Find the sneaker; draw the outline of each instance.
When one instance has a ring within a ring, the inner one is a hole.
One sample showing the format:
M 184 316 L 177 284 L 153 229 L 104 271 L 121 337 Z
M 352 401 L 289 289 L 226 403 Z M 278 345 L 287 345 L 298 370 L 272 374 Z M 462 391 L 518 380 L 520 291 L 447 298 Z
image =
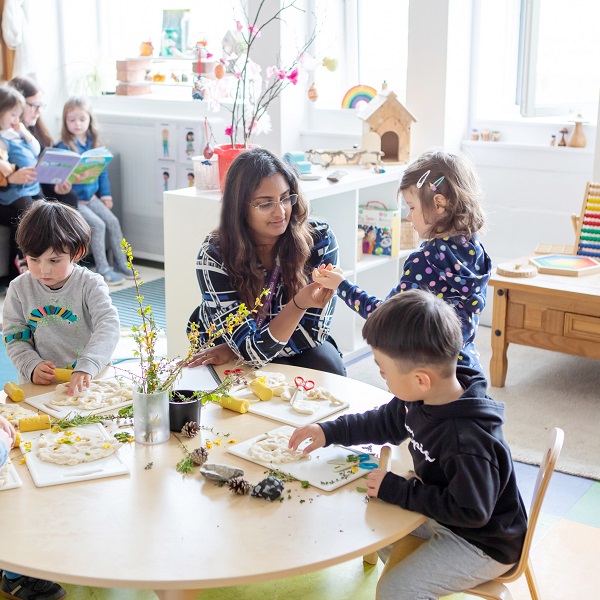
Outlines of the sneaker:
M 3 573 L 0 588 L 0 593 L 4 598 L 8 598 L 14 600 L 57 600 L 66 595 L 66 590 L 58 584 L 50 581 L 24 576 L 12 580 L 7 578 Z
M 114 265 L 113 270 L 113 271 L 121 275 L 126 279 L 129 280 L 133 280 L 134 278 L 132 271 L 126 266 L 119 265 Z
M 109 269 L 109 270 L 101 274 L 105 281 L 108 286 L 117 286 L 123 284 L 124 280 L 123 276 L 113 270 Z

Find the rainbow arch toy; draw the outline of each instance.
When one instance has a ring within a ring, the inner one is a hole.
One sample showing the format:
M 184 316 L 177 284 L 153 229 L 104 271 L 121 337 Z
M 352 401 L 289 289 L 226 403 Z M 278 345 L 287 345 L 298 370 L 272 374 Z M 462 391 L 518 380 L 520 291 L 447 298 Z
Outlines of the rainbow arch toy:
M 350 88 L 346 93 L 342 101 L 341 106 L 343 108 L 352 109 L 361 107 L 361 103 L 368 103 L 376 96 L 377 92 L 373 87 L 365 85 L 357 85 Z

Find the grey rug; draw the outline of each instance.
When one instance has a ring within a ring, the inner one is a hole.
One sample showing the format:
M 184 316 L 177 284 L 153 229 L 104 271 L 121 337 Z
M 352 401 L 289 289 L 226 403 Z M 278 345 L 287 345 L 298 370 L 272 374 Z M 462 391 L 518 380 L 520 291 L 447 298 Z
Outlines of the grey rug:
M 555 425 L 565 430 L 565 442 L 557 466 L 559 471 L 600 481 L 600 361 L 512 344 L 508 349 L 509 368 L 505 388 L 489 387 L 489 395 L 506 404 L 506 421 L 504 432 L 513 454 L 513 458 L 520 462 L 539 465 L 550 438 L 550 432 Z M 349 377 L 386 389 L 385 383 L 381 378 L 371 355 L 347 367 Z M 485 372 L 488 377 L 491 354 L 491 328 L 481 326 L 477 335 L 476 344 L 481 356 Z

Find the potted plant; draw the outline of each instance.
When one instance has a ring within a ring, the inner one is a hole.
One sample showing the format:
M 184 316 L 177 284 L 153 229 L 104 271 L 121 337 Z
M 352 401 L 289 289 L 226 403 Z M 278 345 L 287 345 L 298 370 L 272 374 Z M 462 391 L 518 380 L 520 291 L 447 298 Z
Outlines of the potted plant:
M 169 423 L 169 396 L 181 374 L 182 369 L 191 362 L 194 356 L 203 349 L 214 346 L 215 341 L 224 333 L 224 329 L 219 330 L 212 324 L 202 336 L 197 326 L 193 323 L 189 335 L 189 346 L 186 355 L 182 358 L 171 359 L 157 355 L 156 348 L 159 331 L 153 317 L 151 306 L 144 304 L 144 299 L 139 286 L 144 282 L 139 280 L 139 274 L 133 265 L 133 257 L 131 245 L 123 238 L 121 245 L 122 250 L 126 257 L 128 267 L 132 272 L 136 289 L 137 311 L 141 318 L 141 324 L 132 326 L 133 338 L 137 347 L 133 355 L 139 359 L 140 374 L 128 373 L 134 380 L 133 389 L 134 436 L 136 441 L 147 444 L 158 444 L 166 441 L 170 438 Z M 236 313 L 227 317 L 225 329 L 232 330 L 239 325 L 260 306 L 260 297 L 252 312 L 242 304 Z M 225 393 L 235 381 L 231 376 L 225 379 L 215 390 L 197 393 L 198 400 L 209 399 L 211 394 Z
M 255 14 L 247 19 L 248 23 L 236 22 L 236 29 L 227 35 L 235 37 L 235 43 L 223 43 L 223 56 L 217 65 L 220 70 L 235 79 L 232 95 L 233 101 L 232 105 L 222 104 L 220 100 L 223 94 L 223 89 L 227 84 L 227 77 L 218 76 L 212 81 L 198 77 L 196 88 L 202 88 L 201 98 L 207 98 L 213 111 L 219 111 L 222 106 L 230 111 L 231 115 L 225 133 L 231 143 L 215 147 L 219 159 L 220 180 L 222 189 L 227 170 L 235 157 L 241 152 L 250 147 L 250 138 L 261 133 L 268 133 L 271 129 L 270 117 L 267 111 L 270 105 L 289 84 L 296 86 L 303 70 L 313 69 L 316 65 L 315 60 L 306 52 L 316 37 L 313 31 L 289 64 L 268 66 L 263 73 L 261 67 L 252 58 L 252 49 L 264 30 L 273 23 L 282 20 L 282 14 L 291 8 L 299 9 L 296 5 L 297 0 L 282 4 L 280 8 L 269 17 L 263 17 L 264 0 L 259 3 Z

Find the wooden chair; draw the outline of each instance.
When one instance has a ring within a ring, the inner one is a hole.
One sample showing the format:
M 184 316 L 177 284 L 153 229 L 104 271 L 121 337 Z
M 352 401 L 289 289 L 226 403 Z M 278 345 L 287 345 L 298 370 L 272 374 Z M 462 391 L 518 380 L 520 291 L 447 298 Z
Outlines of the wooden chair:
M 541 598 L 535 578 L 531 561 L 529 555 L 535 529 L 545 494 L 563 445 L 564 439 L 564 430 L 555 427 L 552 432 L 550 444 L 540 466 L 533 494 L 528 521 L 528 526 L 520 560 L 512 569 L 503 575 L 491 581 L 481 584 L 474 588 L 465 591 L 464 593 L 489 600 L 512 600 L 512 596 L 509 590 L 504 584 L 514 581 L 524 574 L 526 578 L 532 600 L 540 600 Z M 426 540 L 410 535 L 396 542 L 381 574 L 380 579 L 385 575 L 387 571 L 419 547 Z M 444 597 L 450 599 L 452 595 Z

